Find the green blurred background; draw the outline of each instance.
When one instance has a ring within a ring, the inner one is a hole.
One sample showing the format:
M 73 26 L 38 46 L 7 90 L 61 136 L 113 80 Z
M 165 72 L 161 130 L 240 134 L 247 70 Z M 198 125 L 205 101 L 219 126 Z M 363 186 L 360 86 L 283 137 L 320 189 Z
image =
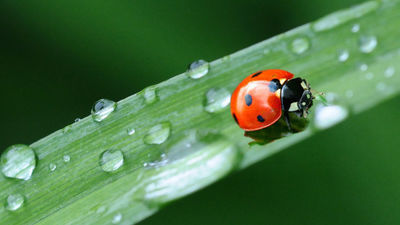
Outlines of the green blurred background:
M 22 2 L 6 0 L 0 2 L 0 93 L 2 106 L 0 112 L 1 126 L 0 150 L 16 143 L 29 144 L 71 123 L 77 118 L 87 116 L 94 101 L 103 97 L 115 100 L 119 100 L 135 93 L 149 85 L 160 82 L 184 71 L 188 63 L 200 58 L 211 61 L 340 9 L 362 2 L 358 0 L 321 1 L 317 0 L 241 0 L 235 1 L 223 0 L 185 1 L 181 0 L 157 1 L 136 0 L 128 1 L 38 1 Z M 141 224 L 379 224 L 400 224 L 400 175 L 399 154 L 400 139 L 396 138 L 398 131 L 400 98 L 396 98 L 360 115 L 355 116 L 336 127 L 318 134 L 314 137 L 259 163 L 244 171 L 236 173 L 204 190 L 170 204 L 156 215 L 146 220 Z

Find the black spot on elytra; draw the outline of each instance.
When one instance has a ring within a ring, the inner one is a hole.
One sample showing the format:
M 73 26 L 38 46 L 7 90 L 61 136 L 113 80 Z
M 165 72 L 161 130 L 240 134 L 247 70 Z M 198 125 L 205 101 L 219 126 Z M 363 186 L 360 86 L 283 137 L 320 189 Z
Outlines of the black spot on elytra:
M 250 106 L 252 103 L 252 96 L 250 94 L 246 94 L 245 97 L 245 102 L 247 106 Z
M 269 88 L 271 92 L 275 92 L 279 89 L 282 88 L 282 87 L 278 79 L 275 79 L 271 80 L 269 84 Z
M 258 114 L 257 119 L 259 122 L 263 122 L 266 120 L 260 115 L 259 116 Z
M 259 72 L 258 72 L 252 75 L 252 78 L 256 77 L 262 73 L 261 71 Z
M 239 124 L 238 120 L 235 114 L 232 114 L 233 117 L 236 123 Z

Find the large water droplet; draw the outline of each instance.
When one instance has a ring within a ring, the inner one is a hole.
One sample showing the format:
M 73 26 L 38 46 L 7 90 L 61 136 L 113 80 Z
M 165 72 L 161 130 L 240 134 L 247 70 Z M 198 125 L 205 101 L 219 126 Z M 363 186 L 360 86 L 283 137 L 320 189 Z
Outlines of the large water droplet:
M 149 86 L 151 87 L 147 87 L 144 91 L 144 98 L 146 103 L 149 104 L 156 102 L 158 99 L 157 93 L 157 89 L 156 86 Z
M 121 222 L 122 218 L 122 214 L 120 213 L 118 213 L 113 217 L 112 222 L 113 224 L 117 224 Z
M 57 167 L 56 164 L 52 163 L 50 163 L 49 166 L 49 168 L 51 172 L 55 171 Z
M 320 105 L 316 107 L 316 109 L 314 119 L 315 128 L 324 129 L 328 128 L 336 124 L 345 119 L 348 115 L 348 110 L 345 108 L 341 106 L 337 105 L 333 105 L 325 106 Z
M 144 138 L 144 142 L 147 144 L 161 144 L 165 142 L 168 138 L 170 134 L 171 127 L 170 123 L 166 122 L 164 122 L 159 124 L 158 124 L 149 129 L 149 130 L 145 136 Z
M 298 38 L 294 40 L 291 44 L 291 48 L 293 52 L 297 54 L 301 54 L 308 50 L 310 46 L 310 43 L 308 39 L 303 37 L 304 38 Z
M 116 109 L 117 105 L 117 103 L 113 101 L 106 99 L 100 99 L 94 104 L 92 109 L 91 111 L 92 117 L 95 121 L 99 122 L 105 119 Z
M 350 56 L 349 51 L 345 50 L 340 50 L 338 53 L 338 59 L 340 62 L 344 62 L 348 60 L 349 56 Z
M 388 66 L 384 72 L 385 77 L 389 78 L 393 76 L 395 73 L 395 68 L 391 66 L 389 66 L 389 68 Z
M 210 88 L 206 94 L 205 105 L 205 111 L 212 113 L 214 113 L 222 111 L 225 107 L 229 105 L 231 95 L 229 91 L 224 88 Z
M 110 172 L 114 171 L 118 169 L 122 166 L 124 162 L 124 158 L 122 152 L 119 150 L 115 150 L 111 149 L 103 152 L 100 156 L 100 165 L 103 170 L 103 171 Z
M 5 206 L 7 210 L 14 211 L 18 209 L 23 205 L 24 201 L 24 197 L 20 194 L 13 194 L 8 196 L 6 202 L 6 206 Z
M 376 47 L 378 43 L 378 41 L 376 37 L 374 36 L 362 36 L 359 41 L 359 47 L 361 52 L 365 53 L 369 53 L 373 51 Z
M 355 33 L 359 32 L 360 28 L 360 25 L 358 24 L 354 24 L 351 29 L 352 32 Z
M 68 155 L 64 155 L 63 158 L 64 163 L 65 162 L 69 162 L 70 160 L 70 156 Z
M 11 146 L 4 151 L 1 157 L 1 169 L 3 174 L 7 177 L 21 179 L 26 180 L 30 179 L 32 173 L 35 168 L 36 164 L 36 157 L 33 149 L 28 146 L 19 144 L 20 145 L 15 145 Z
M 201 59 L 191 63 L 188 67 L 188 69 L 186 73 L 190 78 L 194 79 L 198 79 L 204 76 L 208 73 L 209 69 L 209 63 L 204 60 L 201 60 Z

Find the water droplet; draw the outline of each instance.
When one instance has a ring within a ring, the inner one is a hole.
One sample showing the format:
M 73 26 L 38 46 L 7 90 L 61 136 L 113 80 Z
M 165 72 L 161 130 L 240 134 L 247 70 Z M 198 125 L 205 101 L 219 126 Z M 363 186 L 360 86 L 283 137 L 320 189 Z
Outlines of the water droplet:
M 383 92 L 386 91 L 387 87 L 388 86 L 384 83 L 382 82 L 378 82 L 380 83 L 377 83 L 376 87 L 377 91 Z
M 355 33 L 359 32 L 360 28 L 360 25 L 358 24 L 354 24 L 351 29 L 352 32 Z
M 95 121 L 99 122 L 105 119 L 116 109 L 117 105 L 117 103 L 113 101 L 106 99 L 101 99 L 94 103 L 91 111 L 92 117 Z
M 124 158 L 122 152 L 119 150 L 114 150 L 110 149 L 103 152 L 100 156 L 100 165 L 103 170 L 103 171 L 110 172 L 114 171 L 118 169 L 122 166 L 124 162 Z
M 64 163 L 65 162 L 69 162 L 70 160 L 70 156 L 68 155 L 64 155 L 63 158 Z
M 143 167 L 147 167 L 148 165 L 149 164 L 145 162 L 144 164 L 143 162 Z
M 35 153 L 32 148 L 28 146 L 19 144 L 20 145 L 15 145 L 11 146 L 4 151 L 1 157 L 1 164 L 0 162 L 2 173 L 7 177 L 21 179 L 26 180 L 30 179 L 32 173 L 35 168 L 36 164 L 36 158 Z
M 229 105 L 231 95 L 229 91 L 224 88 L 210 88 L 206 94 L 205 105 L 205 111 L 212 113 L 214 113 L 222 111 L 225 107 Z
M 316 128 L 321 129 L 326 129 L 340 122 L 345 119 L 348 115 L 348 110 L 345 108 L 341 106 L 337 105 L 333 105 L 325 106 L 320 105 L 316 107 L 316 109 L 314 119 L 314 123 Z
M 310 46 L 310 43 L 308 39 L 303 37 L 304 38 L 298 38 L 292 41 L 291 46 L 292 51 L 297 54 L 301 54 L 308 50 Z
M 71 129 L 71 125 L 69 125 L 65 127 L 62 129 L 62 131 L 64 134 L 70 131 Z
M 75 123 L 80 121 L 81 119 L 80 118 L 76 118 L 74 121 Z
M 170 123 L 166 122 L 164 122 L 159 124 L 158 124 L 149 129 L 149 130 L 145 136 L 144 138 L 144 142 L 147 144 L 161 144 L 165 142 L 168 138 L 170 134 L 171 127 Z
M 157 101 L 158 99 L 157 93 L 156 86 L 149 86 L 151 87 L 147 87 L 144 91 L 144 97 L 145 101 L 147 104 L 151 104 Z
M 353 91 L 351 90 L 347 90 L 345 94 L 347 98 L 352 98 L 354 95 Z
M 371 73 L 367 73 L 365 76 L 366 79 L 369 80 L 373 79 L 374 78 L 374 74 L 370 72 Z
M 389 78 L 393 76 L 395 73 L 395 68 L 391 66 L 390 66 L 387 68 L 386 69 L 384 73 L 385 77 Z
M 136 130 L 134 128 L 131 128 L 127 129 L 127 131 L 128 135 L 132 135 L 135 134 Z
M 56 164 L 52 163 L 50 163 L 49 166 L 49 168 L 51 172 L 55 171 L 57 167 Z
M 338 59 L 340 62 L 344 62 L 348 60 L 349 56 L 350 56 L 349 51 L 345 50 L 340 50 L 342 51 L 339 51 L 338 55 Z
M 269 55 L 267 54 L 271 53 L 271 50 L 268 48 L 267 48 L 263 50 L 263 54 L 265 55 Z
M 366 71 L 368 69 L 368 65 L 366 64 L 361 64 L 360 67 L 359 67 L 361 71 Z
M 204 76 L 208 73 L 209 69 L 209 63 L 204 60 L 201 60 L 201 59 L 191 63 L 188 67 L 188 69 L 186 73 L 190 78 L 194 79 L 198 79 Z
M 373 51 L 376 47 L 378 43 L 377 38 L 374 36 L 362 36 L 359 41 L 359 47 L 361 52 L 365 53 L 369 53 Z
M 18 209 L 23 205 L 24 201 L 24 197 L 20 194 L 12 194 L 7 197 L 6 204 L 6 209 L 12 211 L 14 211 Z
M 96 213 L 100 214 L 105 212 L 106 211 L 106 207 L 105 206 L 101 206 L 97 209 Z
M 113 217 L 112 222 L 114 224 L 115 224 L 119 223 L 122 219 L 122 214 L 120 213 L 118 213 Z

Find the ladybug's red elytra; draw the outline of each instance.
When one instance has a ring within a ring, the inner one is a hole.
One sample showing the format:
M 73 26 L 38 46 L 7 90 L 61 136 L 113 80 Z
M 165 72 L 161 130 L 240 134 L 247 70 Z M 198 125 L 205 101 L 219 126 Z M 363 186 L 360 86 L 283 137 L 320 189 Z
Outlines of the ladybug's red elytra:
M 299 116 L 306 116 L 313 102 L 313 97 L 308 83 L 303 78 L 294 78 L 294 75 L 288 71 L 276 69 L 270 69 L 257 72 L 246 77 L 237 87 L 233 93 L 231 99 L 231 113 L 237 124 L 245 131 L 253 131 L 262 129 L 272 125 L 283 116 L 288 126 L 289 130 L 291 130 L 289 118 L 289 112 L 293 112 Z

